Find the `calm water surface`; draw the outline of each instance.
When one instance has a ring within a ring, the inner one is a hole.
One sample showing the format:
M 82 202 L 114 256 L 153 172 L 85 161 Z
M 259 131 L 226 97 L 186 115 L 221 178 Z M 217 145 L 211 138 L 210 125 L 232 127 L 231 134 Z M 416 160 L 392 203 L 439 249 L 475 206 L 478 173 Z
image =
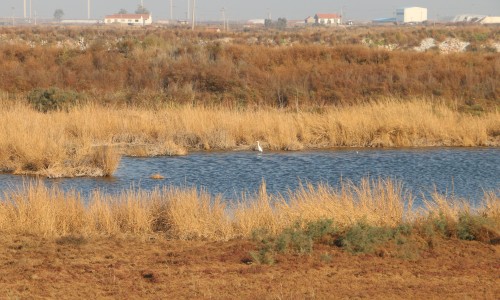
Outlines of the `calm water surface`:
M 431 149 L 378 149 L 282 152 L 266 152 L 262 154 L 254 152 L 214 152 L 192 153 L 185 157 L 122 158 L 120 166 L 112 178 L 44 179 L 48 186 L 56 185 L 66 190 L 75 189 L 86 195 L 96 189 L 113 194 L 132 187 L 150 190 L 158 186 L 171 185 L 183 187 L 192 186 L 204 189 L 213 194 L 222 194 L 227 199 L 239 198 L 242 191 L 253 195 L 258 189 L 262 181 L 266 180 L 268 193 L 285 193 L 289 190 L 295 190 L 301 181 L 316 184 L 322 182 L 337 187 L 342 180 L 349 180 L 357 183 L 364 177 L 379 178 L 390 178 L 402 181 L 405 188 L 417 196 L 427 195 L 435 189 L 442 194 L 453 195 L 474 201 L 483 197 L 483 190 L 500 190 L 500 148 L 433 148 Z M 19 187 L 29 179 L 18 176 L 0 174 L 0 190 Z M 153 180 L 148 177 L 157 172 L 164 176 L 165 180 Z

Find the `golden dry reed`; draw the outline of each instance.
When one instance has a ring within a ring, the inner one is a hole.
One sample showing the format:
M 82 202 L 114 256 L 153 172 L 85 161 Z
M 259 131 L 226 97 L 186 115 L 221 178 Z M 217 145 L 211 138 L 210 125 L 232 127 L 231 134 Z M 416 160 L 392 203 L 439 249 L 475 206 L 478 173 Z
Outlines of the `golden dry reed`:
M 18 234 L 32 234 L 53 237 L 68 235 L 82 235 L 87 236 L 102 235 L 163 233 L 173 238 L 184 239 L 227 240 L 237 238 L 248 238 L 256 230 L 264 229 L 275 235 L 293 224 L 305 224 L 315 220 L 331 219 L 341 228 L 346 228 L 359 221 L 378 226 L 396 226 L 404 223 L 421 221 L 430 215 L 439 215 L 456 222 L 461 214 L 466 213 L 483 216 L 493 220 L 500 226 L 500 198 L 496 192 L 485 193 L 483 201 L 473 206 L 457 199 L 449 199 L 437 194 L 426 201 L 424 207 L 419 209 L 412 208 L 413 197 L 404 191 L 401 184 L 388 180 L 373 180 L 365 179 L 358 185 L 346 181 L 337 189 L 324 185 L 304 185 L 296 191 L 290 192 L 286 201 L 282 196 L 268 195 L 263 182 L 260 192 L 253 196 L 236 202 L 226 201 L 219 196 L 212 196 L 205 192 L 190 188 L 165 187 L 151 191 L 127 190 L 116 196 L 106 195 L 99 192 L 93 193 L 87 201 L 74 191 L 64 192 L 56 188 L 49 188 L 40 182 L 29 182 L 17 190 L 5 190 L 0 200 L 0 232 Z
M 75 108 L 67 112 L 40 113 L 23 104 L 0 105 L 0 171 L 18 174 L 36 174 L 51 177 L 74 176 L 110 176 L 119 164 L 119 154 L 142 156 L 171 155 L 181 155 L 190 150 L 214 150 L 252 149 L 258 139 L 266 150 L 293 150 L 340 147 L 480 146 L 498 146 L 500 142 L 500 112 L 495 111 L 474 115 L 460 112 L 446 105 L 418 99 L 405 101 L 388 100 L 344 107 L 333 107 L 310 111 L 287 111 L 268 108 L 264 110 L 235 110 L 220 108 L 208 108 L 184 106 L 151 110 L 140 108 L 112 108 L 95 105 L 89 105 Z

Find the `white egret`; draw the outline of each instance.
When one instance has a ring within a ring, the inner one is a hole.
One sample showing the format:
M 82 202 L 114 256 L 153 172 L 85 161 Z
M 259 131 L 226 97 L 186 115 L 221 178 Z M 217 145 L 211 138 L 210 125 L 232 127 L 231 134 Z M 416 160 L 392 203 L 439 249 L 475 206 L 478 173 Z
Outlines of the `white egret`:
M 259 152 L 263 152 L 263 148 L 260 146 L 260 142 L 258 140 L 257 142 L 257 149 Z

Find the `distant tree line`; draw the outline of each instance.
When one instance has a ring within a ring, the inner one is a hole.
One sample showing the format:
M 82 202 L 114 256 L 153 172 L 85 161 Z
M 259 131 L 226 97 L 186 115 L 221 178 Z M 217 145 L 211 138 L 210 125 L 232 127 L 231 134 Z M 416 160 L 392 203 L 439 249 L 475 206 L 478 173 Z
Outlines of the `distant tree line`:
M 274 23 L 272 19 L 265 19 L 265 20 L 264 24 L 266 28 L 272 28 L 281 29 L 285 29 L 287 26 L 287 19 L 285 18 L 277 18 L 279 19 L 275 22 Z

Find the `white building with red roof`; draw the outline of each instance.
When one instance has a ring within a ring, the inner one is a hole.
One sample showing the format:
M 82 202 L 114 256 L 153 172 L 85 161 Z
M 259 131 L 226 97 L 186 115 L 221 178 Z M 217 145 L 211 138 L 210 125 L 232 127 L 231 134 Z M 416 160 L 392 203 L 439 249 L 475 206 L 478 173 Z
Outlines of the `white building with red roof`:
M 132 25 L 141 26 L 148 25 L 152 24 L 152 18 L 151 14 L 115 14 L 111 15 L 105 16 L 104 24 L 115 24 Z
M 337 14 L 327 13 L 318 13 L 314 16 L 315 22 L 316 24 L 329 25 L 337 25 L 341 24 L 341 15 Z

